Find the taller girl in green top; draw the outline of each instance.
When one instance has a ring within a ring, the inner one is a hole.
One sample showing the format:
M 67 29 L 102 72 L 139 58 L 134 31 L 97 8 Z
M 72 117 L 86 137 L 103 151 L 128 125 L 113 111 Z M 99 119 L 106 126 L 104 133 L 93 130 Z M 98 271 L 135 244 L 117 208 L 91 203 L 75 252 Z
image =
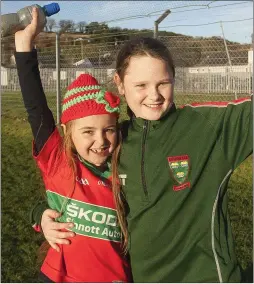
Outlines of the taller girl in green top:
M 177 109 L 174 103 L 174 84 L 175 70 L 169 50 L 160 41 L 150 38 L 139 38 L 127 42 L 121 49 L 117 58 L 116 72 L 114 79 L 120 93 L 127 101 L 130 120 L 123 124 L 123 144 L 119 164 L 119 176 L 128 205 L 126 212 L 129 233 L 128 244 L 134 282 L 241 282 L 240 269 L 235 254 L 227 207 L 227 184 L 234 169 L 253 152 L 252 134 L 253 122 L 252 103 L 250 98 L 229 102 L 194 104 Z M 48 240 L 55 242 L 63 242 L 66 235 L 62 234 L 57 235 L 48 219 L 50 212 L 45 211 L 42 218 L 42 225 Z

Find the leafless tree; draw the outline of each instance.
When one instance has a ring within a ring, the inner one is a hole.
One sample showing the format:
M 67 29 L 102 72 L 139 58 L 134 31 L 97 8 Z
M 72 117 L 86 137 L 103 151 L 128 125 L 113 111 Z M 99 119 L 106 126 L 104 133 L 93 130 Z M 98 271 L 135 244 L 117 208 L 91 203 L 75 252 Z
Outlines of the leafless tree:
M 84 33 L 85 32 L 85 28 L 87 24 L 85 21 L 82 21 L 77 23 L 77 28 L 80 33 Z
M 68 32 L 74 32 L 76 30 L 74 21 L 70 20 L 60 20 L 59 23 L 60 31 L 64 30 L 65 28 L 66 30 Z M 66 29 L 67 25 L 69 27 Z
M 56 23 L 55 19 L 51 18 L 48 18 L 47 21 L 46 28 L 47 26 L 47 31 L 53 32 L 51 31 L 56 27 Z

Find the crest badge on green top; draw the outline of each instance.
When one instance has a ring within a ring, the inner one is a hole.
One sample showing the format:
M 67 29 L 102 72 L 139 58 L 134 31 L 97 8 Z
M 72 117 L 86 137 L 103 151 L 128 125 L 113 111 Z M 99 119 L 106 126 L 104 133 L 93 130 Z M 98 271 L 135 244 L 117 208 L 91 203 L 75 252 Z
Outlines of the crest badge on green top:
M 179 184 L 183 184 L 187 180 L 190 168 L 189 157 L 188 155 L 184 155 L 180 156 L 177 156 L 167 157 L 170 170 L 171 173 L 175 181 Z

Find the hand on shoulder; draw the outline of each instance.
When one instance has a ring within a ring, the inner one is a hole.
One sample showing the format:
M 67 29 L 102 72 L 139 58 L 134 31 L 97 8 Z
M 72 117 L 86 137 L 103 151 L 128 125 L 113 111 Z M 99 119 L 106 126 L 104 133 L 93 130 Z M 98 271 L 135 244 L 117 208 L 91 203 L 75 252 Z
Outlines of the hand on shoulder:
M 49 243 L 51 247 L 59 252 L 60 250 L 59 246 L 56 244 L 65 244 L 67 245 L 71 243 L 71 242 L 67 239 L 75 236 L 75 232 L 63 231 L 61 230 L 71 228 L 75 225 L 72 223 L 60 223 L 54 220 L 59 217 L 60 217 L 60 213 L 54 210 L 50 209 L 46 209 L 42 215 L 41 222 L 41 227 L 44 234 L 44 236 Z

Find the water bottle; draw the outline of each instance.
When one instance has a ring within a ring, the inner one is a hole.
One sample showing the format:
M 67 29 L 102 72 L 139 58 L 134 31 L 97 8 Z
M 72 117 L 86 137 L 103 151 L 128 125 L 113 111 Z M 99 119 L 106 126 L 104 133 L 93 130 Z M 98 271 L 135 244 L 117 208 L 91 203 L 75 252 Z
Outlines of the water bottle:
M 33 7 L 37 7 L 38 10 L 39 24 L 42 30 L 46 24 L 47 20 L 46 18 L 59 12 L 60 10 L 58 3 L 52 3 L 42 7 L 36 4 L 22 8 L 17 13 L 13 13 L 2 15 L 1 16 L 1 37 L 4 37 L 15 34 L 18 31 L 23 29 L 32 22 L 32 11 Z

